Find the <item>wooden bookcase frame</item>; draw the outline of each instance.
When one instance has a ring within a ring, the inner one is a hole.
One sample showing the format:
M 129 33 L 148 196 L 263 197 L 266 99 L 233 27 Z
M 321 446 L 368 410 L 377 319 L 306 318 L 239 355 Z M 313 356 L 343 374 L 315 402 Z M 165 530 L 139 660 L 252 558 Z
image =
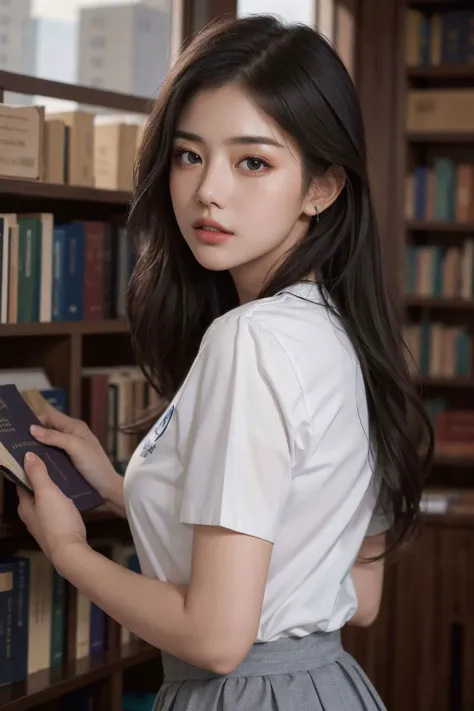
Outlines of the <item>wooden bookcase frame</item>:
M 60 708 L 61 697 L 70 692 L 88 687 L 94 690 L 94 709 L 102 711 L 121 711 L 125 675 L 135 674 L 140 686 L 155 691 L 160 681 L 160 661 L 158 649 L 137 641 L 120 647 L 116 623 L 109 620 L 109 649 L 105 652 L 75 661 L 69 659 L 62 668 L 41 671 L 29 676 L 26 682 L 0 687 L 0 708 L 5 711 L 23 711 L 30 709 L 53 711 Z M 98 357 L 101 364 L 119 365 L 112 357 L 119 343 L 125 358 L 131 359 L 126 320 L 0 324 L 0 367 L 40 366 L 45 368 L 55 384 L 66 388 L 70 414 L 81 417 L 81 370 L 86 358 L 95 365 Z M 41 182 L 0 178 L 0 212 L 51 212 L 63 220 L 82 218 L 104 220 L 125 219 L 132 193 Z M 0 101 L 6 91 L 72 101 L 81 106 L 106 108 L 124 114 L 148 114 L 152 104 L 151 99 L 46 80 L 0 70 Z M 126 522 L 101 513 L 93 512 L 84 516 L 90 538 L 106 537 L 129 541 L 129 530 Z M 21 547 L 31 547 L 33 543 L 20 520 L 9 516 L 7 520 L 0 520 L 0 557 L 8 556 Z

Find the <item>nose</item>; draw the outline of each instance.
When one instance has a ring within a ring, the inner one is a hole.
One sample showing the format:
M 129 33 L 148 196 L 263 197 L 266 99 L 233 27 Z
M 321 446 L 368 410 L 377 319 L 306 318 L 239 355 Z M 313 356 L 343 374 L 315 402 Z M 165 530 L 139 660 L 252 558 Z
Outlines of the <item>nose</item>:
M 202 204 L 207 206 L 211 204 L 221 208 L 224 207 L 228 190 L 229 176 L 227 176 L 223 165 L 219 166 L 218 161 L 207 165 L 201 173 L 196 195 L 197 200 Z

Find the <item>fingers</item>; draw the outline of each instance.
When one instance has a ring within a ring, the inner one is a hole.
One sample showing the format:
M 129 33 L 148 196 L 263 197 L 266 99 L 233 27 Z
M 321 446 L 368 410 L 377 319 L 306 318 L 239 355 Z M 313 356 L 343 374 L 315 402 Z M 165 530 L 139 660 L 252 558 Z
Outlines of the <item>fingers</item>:
M 34 497 L 22 488 L 23 487 L 17 486 L 17 492 L 19 503 L 17 508 L 17 512 L 20 519 L 25 523 L 29 516 L 30 511 L 34 508 Z
M 31 434 L 39 441 L 44 444 L 60 448 L 70 453 L 72 439 L 69 435 L 55 429 L 47 429 L 33 424 L 30 428 Z
M 24 469 L 27 476 L 34 491 L 38 488 L 36 487 L 52 485 L 52 482 L 50 478 L 46 467 L 43 461 L 38 456 L 31 452 L 29 452 L 25 455 L 24 462 Z
M 73 418 L 52 407 L 48 407 L 39 417 L 40 422 L 44 427 L 56 429 L 62 432 L 71 434 L 75 432 L 78 422 Z

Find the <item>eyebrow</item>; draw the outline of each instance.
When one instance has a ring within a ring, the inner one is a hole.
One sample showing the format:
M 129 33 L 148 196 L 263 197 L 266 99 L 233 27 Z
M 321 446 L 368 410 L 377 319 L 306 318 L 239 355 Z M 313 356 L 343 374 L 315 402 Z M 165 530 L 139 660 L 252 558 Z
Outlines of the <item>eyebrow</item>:
M 266 136 L 247 136 L 239 136 L 233 137 L 227 140 L 225 143 L 235 145 L 247 145 L 252 144 L 269 145 L 282 148 L 285 147 L 276 140 Z M 185 131 L 176 131 L 174 135 L 175 138 L 180 138 L 200 143 L 204 143 L 204 139 L 197 134 Z

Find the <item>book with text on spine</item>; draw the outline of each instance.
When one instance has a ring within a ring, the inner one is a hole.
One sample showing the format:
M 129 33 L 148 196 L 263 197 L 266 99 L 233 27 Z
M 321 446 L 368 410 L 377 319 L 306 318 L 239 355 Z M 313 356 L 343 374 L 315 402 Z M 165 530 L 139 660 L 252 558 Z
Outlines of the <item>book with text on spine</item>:
M 34 424 L 41 425 L 40 421 L 14 384 L 0 386 L 0 469 L 9 479 L 29 492 L 33 493 L 32 487 L 24 470 L 23 465 L 25 454 L 29 451 L 34 452 L 45 464 L 50 477 L 65 495 L 73 501 L 79 511 L 88 511 L 105 503 L 98 492 L 85 480 L 64 451 L 41 443 L 34 439 L 30 433 L 30 426 Z

